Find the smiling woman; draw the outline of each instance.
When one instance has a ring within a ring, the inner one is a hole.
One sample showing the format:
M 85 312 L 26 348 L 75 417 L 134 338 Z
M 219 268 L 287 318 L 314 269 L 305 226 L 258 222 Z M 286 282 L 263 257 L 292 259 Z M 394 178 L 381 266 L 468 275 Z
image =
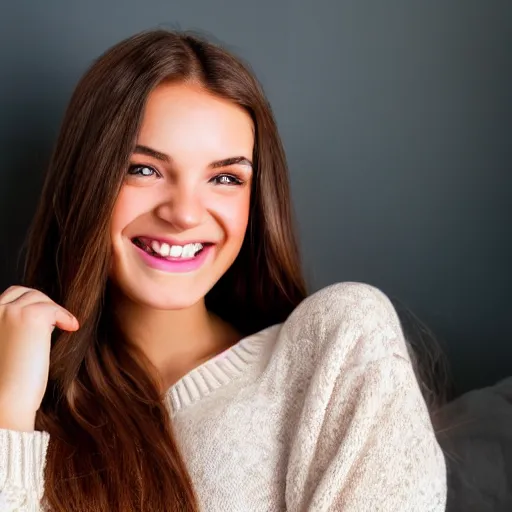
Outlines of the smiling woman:
M 270 107 L 256 79 L 239 60 L 219 47 L 185 33 L 154 31 L 133 36 L 107 51 L 80 80 L 66 113 L 29 238 L 24 286 L 13 286 L 0 295 L 0 511 L 272 511 L 443 511 L 446 498 L 445 465 L 412 366 L 398 317 L 386 296 L 368 285 L 349 283 L 334 285 L 307 298 L 292 221 L 286 160 Z
M 113 252 L 111 278 L 123 294 L 159 310 L 171 310 L 187 308 L 206 308 L 202 299 L 233 263 L 241 249 L 247 228 L 251 196 L 254 125 L 248 112 L 231 101 L 212 95 L 200 84 L 163 83 L 149 95 L 134 151 L 131 156 L 127 175 L 119 193 L 112 215 L 111 236 Z M 155 280 L 155 269 L 165 273 Z M 205 313 L 198 311 L 199 318 Z

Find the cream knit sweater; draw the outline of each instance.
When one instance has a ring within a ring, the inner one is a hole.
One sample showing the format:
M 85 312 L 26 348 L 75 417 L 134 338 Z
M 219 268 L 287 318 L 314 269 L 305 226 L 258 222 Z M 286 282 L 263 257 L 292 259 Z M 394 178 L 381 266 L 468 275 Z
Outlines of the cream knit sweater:
M 438 444 L 412 368 L 398 318 L 390 302 L 382 293 L 367 285 L 346 283 L 331 286 L 306 299 L 285 322 L 244 339 L 236 345 L 190 372 L 168 391 L 166 399 L 179 443 L 193 481 L 202 510 L 210 512 L 336 511 L 359 512 L 444 512 L 446 499 L 446 474 L 444 458 Z M 22 433 L 0 430 L 0 511 L 40 511 L 44 484 L 43 473 L 48 433 Z

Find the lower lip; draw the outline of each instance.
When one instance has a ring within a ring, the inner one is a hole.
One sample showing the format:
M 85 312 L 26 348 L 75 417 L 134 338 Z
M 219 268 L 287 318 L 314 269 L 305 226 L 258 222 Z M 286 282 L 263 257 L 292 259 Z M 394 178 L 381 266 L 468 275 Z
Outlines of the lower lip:
M 170 259 L 164 259 L 153 256 L 137 246 L 133 245 L 138 252 L 145 263 L 151 268 L 162 271 L 172 273 L 184 273 L 196 271 L 202 266 L 213 248 L 213 245 L 209 245 L 203 248 L 203 249 L 196 257 L 184 259 L 180 258 Z

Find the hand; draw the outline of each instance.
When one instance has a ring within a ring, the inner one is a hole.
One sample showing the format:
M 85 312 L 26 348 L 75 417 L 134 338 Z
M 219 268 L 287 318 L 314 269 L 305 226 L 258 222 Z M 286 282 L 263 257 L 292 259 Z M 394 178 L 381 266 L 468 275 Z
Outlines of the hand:
M 76 331 L 79 327 L 77 319 L 70 313 L 41 292 L 28 288 L 14 286 L 7 289 L 0 297 L 0 428 L 25 431 L 33 431 L 36 412 L 40 407 L 48 382 L 51 336 L 55 327 L 68 331 Z

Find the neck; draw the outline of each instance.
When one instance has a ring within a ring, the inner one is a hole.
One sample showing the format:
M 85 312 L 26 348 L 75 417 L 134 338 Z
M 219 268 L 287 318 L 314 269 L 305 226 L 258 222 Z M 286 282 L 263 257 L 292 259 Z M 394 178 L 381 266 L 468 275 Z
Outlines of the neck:
M 231 326 L 207 310 L 203 300 L 188 308 L 180 310 L 156 310 L 134 302 L 124 296 L 115 296 L 115 314 L 124 334 L 128 340 L 140 349 L 156 369 L 164 391 L 174 384 L 191 370 L 237 343 L 241 337 Z

